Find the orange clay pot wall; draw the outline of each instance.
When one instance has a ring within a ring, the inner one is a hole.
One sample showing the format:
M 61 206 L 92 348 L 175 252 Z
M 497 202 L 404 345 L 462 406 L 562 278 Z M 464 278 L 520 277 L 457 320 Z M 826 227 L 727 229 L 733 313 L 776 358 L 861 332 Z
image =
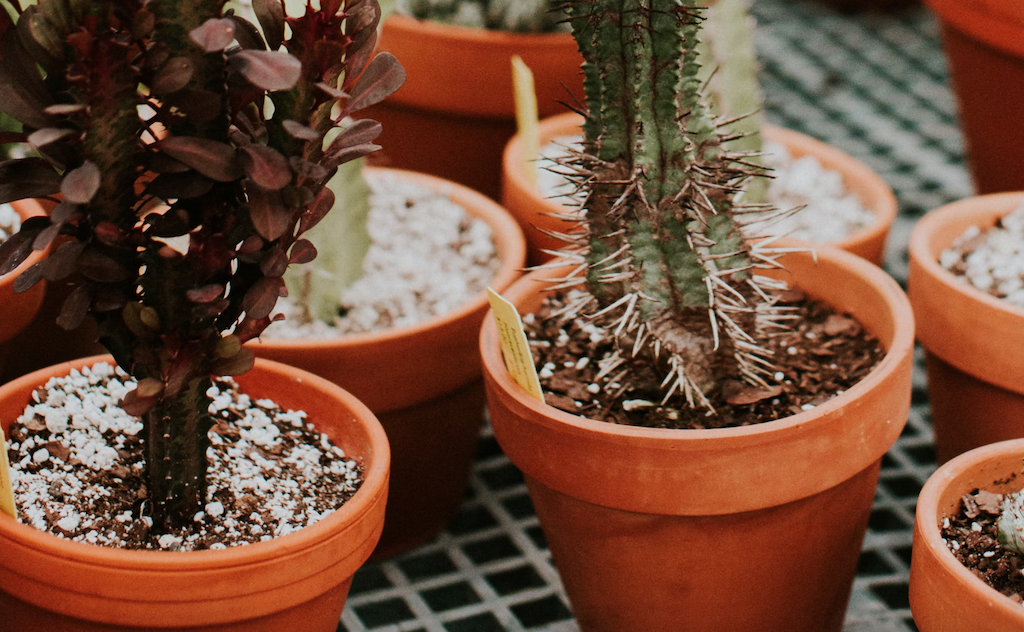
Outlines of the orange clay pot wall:
M 1024 362 L 1019 351 L 1024 348 L 1024 309 L 1013 306 L 969 285 L 937 264 L 939 255 L 970 226 L 987 228 L 1018 207 L 1024 198 L 1019 192 L 975 197 L 942 207 L 929 213 L 917 223 L 911 235 L 908 291 L 917 322 L 918 339 L 926 351 L 926 364 L 932 423 L 934 428 L 937 459 L 940 463 L 975 447 L 1012 438 L 1024 437 Z
M 384 433 L 371 412 L 351 395 L 330 382 L 285 365 L 258 359 L 254 369 L 237 380 L 245 392 L 274 400 L 285 408 L 305 410 L 318 429 L 364 466 L 364 482 L 358 493 L 336 512 L 312 526 L 273 540 L 217 551 L 179 552 L 121 550 L 68 541 L 0 516 L 0 632 L 149 632 L 179 630 L 193 632 L 335 632 L 353 575 L 372 552 L 381 531 L 388 485 L 389 451 Z M 0 388 L 0 422 L 6 427 L 23 411 L 33 391 L 49 378 L 104 358 L 94 357 L 34 372 Z
M 1019 476 L 1024 455 L 1024 440 L 1012 440 L 982 447 L 963 454 L 945 464 L 929 478 L 918 499 L 913 541 L 909 596 L 911 609 L 916 626 L 922 632 L 1018 632 L 1024 629 L 1024 608 L 984 583 L 954 557 L 941 537 L 939 526 L 943 518 L 955 515 L 959 509 L 961 497 L 977 488 L 1004 494 L 1020 490 L 1024 482 Z
M 13 288 L 14 280 L 29 267 L 43 260 L 45 251 L 35 251 L 17 269 L 5 275 L 0 276 L 0 375 L 3 371 L 6 357 L 11 349 L 10 342 L 23 329 L 28 326 L 41 306 L 45 292 L 46 282 L 41 281 L 28 291 L 16 294 Z M 13 205 L 23 221 L 29 217 L 46 214 L 39 204 L 20 202 Z
M 469 303 L 450 313 L 429 319 L 419 324 L 373 333 L 352 335 L 330 340 L 264 340 L 251 346 L 257 355 L 302 368 L 343 386 L 373 410 L 386 430 L 393 454 L 391 487 L 384 533 L 374 557 L 390 556 L 413 547 L 435 536 L 459 509 L 472 465 L 485 402 L 476 338 L 489 304 L 483 291 Z M 500 293 L 518 277 L 525 260 L 525 241 L 516 223 L 499 205 L 482 195 L 457 184 L 422 174 L 399 172 L 403 178 L 447 195 L 471 215 L 489 223 L 502 266 L 490 286 Z
M 943 43 L 951 75 L 951 81 L 958 103 L 959 116 L 966 146 L 971 174 L 978 193 L 1024 190 L 1024 171 L 1019 167 L 1024 161 L 1024 119 L 1019 115 L 1024 109 L 1024 4 L 1017 0 L 926 0 L 928 5 L 937 13 L 941 22 Z
M 365 110 L 365 116 L 382 122 L 384 131 L 377 142 L 384 148 L 372 158 L 376 164 L 428 173 L 464 184 L 497 200 L 500 193 L 501 153 L 507 140 L 516 132 L 510 57 L 519 54 L 534 74 L 540 116 L 546 116 L 567 111 L 558 101 L 573 102 L 570 93 L 582 99 L 582 79 L 579 70 L 582 60 L 570 33 L 524 34 L 451 26 L 394 14 L 385 21 L 377 47 L 395 54 L 407 72 L 406 84 L 384 103 Z
M 889 350 L 883 361 L 860 384 L 816 408 L 778 421 L 736 428 L 708 430 L 669 430 L 622 426 L 571 415 L 539 403 L 513 382 L 503 365 L 495 324 L 488 318 L 480 336 L 493 430 L 506 455 L 523 471 L 537 514 L 581 629 L 585 632 L 837 632 L 841 629 L 877 481 L 880 459 L 901 433 L 909 410 L 913 324 L 909 306 L 896 282 L 865 260 L 834 249 L 821 249 L 817 266 L 806 252 L 785 257 L 790 279 L 810 295 L 856 317 Z M 542 298 L 537 280 L 558 271 L 536 271 L 505 293 L 525 314 L 536 310 Z
M 890 187 L 874 172 L 864 164 L 837 149 L 801 133 L 767 125 L 763 131 L 765 138 L 784 144 L 794 158 L 812 155 L 827 169 L 841 173 L 844 184 L 876 218 L 875 222 L 834 245 L 880 265 L 884 259 L 885 242 L 897 211 L 897 201 Z M 517 134 L 507 145 L 503 157 L 502 203 L 513 215 L 522 227 L 529 246 L 528 259 L 532 266 L 553 258 L 543 250 L 558 250 L 564 243 L 537 229 L 564 233 L 568 224 L 564 221 L 549 214 L 567 212 L 559 200 L 545 197 L 526 177 L 527 163 L 523 156 L 522 144 Z M 582 118 L 573 112 L 548 118 L 540 123 L 540 143 L 542 147 L 560 137 L 579 135 Z M 787 245 L 804 242 L 787 240 Z

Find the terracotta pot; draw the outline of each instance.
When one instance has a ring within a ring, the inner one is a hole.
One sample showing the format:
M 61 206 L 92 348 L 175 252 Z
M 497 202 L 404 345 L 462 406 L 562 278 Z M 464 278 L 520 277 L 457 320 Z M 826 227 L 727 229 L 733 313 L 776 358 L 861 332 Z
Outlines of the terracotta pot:
M 987 195 L 960 201 L 930 212 L 917 223 L 911 235 L 908 291 L 917 322 L 917 338 L 925 349 L 932 423 L 934 428 L 937 459 L 940 463 L 978 446 L 1024 436 L 1024 362 L 1014 350 L 1024 347 L 1024 309 L 1013 306 L 969 285 L 938 264 L 939 255 L 970 226 L 990 227 L 1021 204 L 1023 195 L 1015 193 Z
M 1024 172 L 1018 167 L 1024 160 L 1024 123 L 1019 115 L 1024 108 L 1024 6 L 1017 0 L 927 0 L 927 4 L 938 14 L 954 92 L 957 98 L 960 122 L 966 146 L 971 175 L 978 193 L 1024 190 Z
M 0 374 L 3 373 L 6 358 L 11 350 L 10 341 L 17 336 L 19 332 L 29 325 L 42 303 L 46 285 L 45 281 L 41 281 L 28 291 L 16 294 L 12 287 L 17 277 L 29 267 L 43 260 L 45 251 L 35 251 L 17 269 L 5 275 L 0 276 L 0 306 L 2 306 L 2 317 L 0 317 Z M 41 206 L 22 203 L 13 203 L 14 207 L 23 221 L 29 217 L 46 214 Z
M 177 552 L 123 550 L 68 541 L 0 516 L 0 632 L 138 632 L 174 629 L 194 632 L 305 631 L 334 632 L 354 574 L 371 553 L 381 532 L 387 493 L 389 454 L 386 436 L 368 408 L 338 386 L 301 370 L 259 359 L 254 370 L 236 379 L 245 391 L 276 400 L 282 407 L 305 410 L 323 433 L 364 465 L 364 482 L 358 493 L 336 512 L 312 526 L 269 541 L 217 551 Z M 23 411 L 33 391 L 51 377 L 105 358 L 98 356 L 39 370 L 0 388 L 0 419 L 6 428 Z
M 390 556 L 409 549 L 435 536 L 459 509 L 470 474 L 485 402 L 476 339 L 488 305 L 484 292 L 455 311 L 411 326 L 327 340 L 264 340 L 251 346 L 257 355 L 302 368 L 343 386 L 373 410 L 386 430 L 394 457 L 385 530 L 374 557 Z M 465 187 L 430 176 L 408 172 L 396 172 L 413 182 L 444 194 L 490 225 L 502 266 L 490 285 L 500 293 L 518 277 L 525 260 L 525 242 L 517 225 L 501 207 L 484 196 Z
M 581 629 L 586 632 L 750 632 L 840 631 L 871 507 L 881 459 L 900 434 L 909 410 L 914 326 L 909 305 L 895 281 L 864 260 L 828 247 L 819 251 L 817 266 L 806 252 L 785 258 L 794 283 L 813 297 L 857 318 L 889 351 L 881 363 L 859 384 L 817 408 L 778 421 L 736 428 L 705 430 L 669 430 L 622 426 L 571 415 L 536 401 L 510 379 L 503 363 L 494 322 L 487 318 L 480 339 L 493 429 L 501 448 L 523 472 L 540 522 Z M 524 314 L 537 310 L 543 295 L 537 280 L 558 271 L 535 271 L 504 293 Z
M 841 172 L 845 186 L 877 217 L 875 223 L 858 231 L 844 240 L 832 244 L 881 265 L 884 259 L 885 242 L 897 211 L 897 201 L 891 189 L 884 180 L 864 164 L 839 150 L 801 133 L 772 126 L 764 126 L 764 138 L 784 144 L 794 158 L 812 154 L 826 169 Z M 566 222 L 549 214 L 566 212 L 560 200 L 547 197 L 527 179 L 522 144 L 517 134 L 507 145 L 503 157 L 502 203 L 516 218 L 526 235 L 529 247 L 528 260 L 532 266 L 553 258 L 543 250 L 557 250 L 565 244 L 537 229 L 559 232 L 566 231 Z M 560 137 L 579 135 L 582 118 L 573 112 L 544 119 L 540 126 L 540 143 L 542 147 Z M 807 244 L 796 240 L 786 240 L 791 244 Z
M 570 93 L 582 99 L 581 57 L 570 33 L 525 34 L 451 26 L 395 14 L 385 20 L 378 44 L 379 49 L 392 52 L 407 71 L 406 85 L 383 103 L 363 111 L 366 116 L 382 122 L 384 131 L 378 142 L 384 149 L 374 155 L 375 164 L 424 172 L 462 183 L 497 200 L 500 193 L 501 153 L 506 142 L 516 132 L 510 57 L 518 53 L 533 72 L 541 117 L 565 111 L 558 101 L 573 102 Z
M 1021 461 L 1024 456 L 1024 440 L 1011 440 L 971 450 L 946 463 L 929 478 L 918 499 L 913 541 L 909 596 L 911 609 L 916 626 L 922 632 L 1018 632 L 1024 628 L 1024 607 L 989 586 L 960 563 L 948 549 L 940 534 L 940 524 L 944 518 L 955 515 L 959 509 L 961 497 L 979 488 L 996 493 L 1009 493 L 1021 490 L 1022 482 L 1019 477 L 1009 480 L 1021 472 Z

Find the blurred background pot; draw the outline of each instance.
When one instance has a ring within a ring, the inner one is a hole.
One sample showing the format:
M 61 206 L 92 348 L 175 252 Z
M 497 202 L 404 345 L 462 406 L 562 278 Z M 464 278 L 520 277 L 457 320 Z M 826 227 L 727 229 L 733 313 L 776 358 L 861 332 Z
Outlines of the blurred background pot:
M 940 464 L 972 448 L 1012 438 L 1024 437 L 1024 355 L 1024 310 L 976 288 L 939 265 L 939 255 L 970 227 L 991 228 L 1001 218 L 1019 207 L 1024 197 L 1021 193 L 1005 193 L 975 197 L 944 206 L 929 213 L 917 223 L 911 235 L 908 292 L 917 323 L 917 338 L 925 349 L 928 388 L 937 459 Z
M 1024 108 L 1024 4 L 1018 0 L 926 0 L 928 5 L 937 13 L 941 23 L 942 37 L 951 76 L 951 82 L 958 104 L 960 123 L 964 136 L 971 175 L 978 193 L 1024 190 L 1024 117 L 1020 116 Z
M 29 290 L 21 293 L 14 293 L 14 283 L 17 277 L 28 268 L 44 259 L 45 251 L 35 251 L 15 270 L 5 275 L 0 276 L 0 349 L 0 378 L 7 375 L 9 363 L 17 363 L 20 356 L 24 355 L 16 341 L 20 333 L 28 327 L 40 309 L 47 290 L 45 281 L 41 281 Z M 13 203 L 13 207 L 23 221 L 30 217 L 45 215 L 45 209 L 37 202 L 27 200 Z M 7 379 L 0 379 L 0 384 Z
M 384 102 L 366 110 L 365 116 L 381 122 L 384 130 L 377 143 L 385 148 L 373 156 L 374 164 L 430 173 L 468 186 L 498 200 L 500 193 L 501 153 L 508 139 L 516 132 L 511 63 L 511 55 L 519 55 L 533 71 L 540 117 L 566 111 L 558 101 L 573 103 L 570 93 L 582 99 L 581 57 L 570 33 L 528 34 L 459 27 L 393 14 L 383 24 L 378 47 L 394 54 L 406 69 L 407 81 L 401 89 Z
M 265 339 L 250 345 L 256 355 L 292 365 L 324 377 L 353 393 L 373 411 L 387 432 L 393 457 L 385 530 L 374 556 L 387 558 L 433 538 L 459 509 L 470 474 L 485 403 L 477 336 L 489 304 L 483 291 L 476 298 L 451 313 L 436 316 L 418 324 L 371 333 L 349 335 L 332 339 L 302 340 Z M 525 260 L 525 241 L 515 221 L 497 203 L 463 186 L 424 174 L 396 171 L 399 176 L 418 185 L 442 193 L 490 226 L 501 266 L 490 286 L 500 293 L 518 277 Z

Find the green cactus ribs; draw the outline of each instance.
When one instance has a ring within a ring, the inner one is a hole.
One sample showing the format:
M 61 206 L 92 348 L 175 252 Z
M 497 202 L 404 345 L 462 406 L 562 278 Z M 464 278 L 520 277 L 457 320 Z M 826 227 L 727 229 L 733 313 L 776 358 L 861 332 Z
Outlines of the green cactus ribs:
M 761 171 L 748 154 L 729 152 L 723 127 L 735 122 L 715 117 L 701 95 L 702 79 L 697 51 L 702 15 L 698 0 L 575 0 L 567 3 L 573 32 L 583 57 L 587 108 L 583 150 L 569 155 L 561 164 L 575 182 L 582 204 L 575 216 L 580 225 L 563 235 L 562 262 L 575 264 L 571 273 L 552 282 L 557 289 L 585 286 L 588 293 L 571 308 L 594 316 L 616 312 L 614 327 L 623 359 L 652 362 L 664 375 L 664 401 L 680 396 L 690 405 L 713 409 L 708 397 L 727 377 L 739 377 L 755 386 L 767 388 L 775 371 L 763 338 L 784 323 L 787 313 L 773 297 L 783 286 L 757 271 L 778 266 L 779 249 L 741 233 L 740 227 L 763 220 L 764 205 L 737 202 L 737 197 Z

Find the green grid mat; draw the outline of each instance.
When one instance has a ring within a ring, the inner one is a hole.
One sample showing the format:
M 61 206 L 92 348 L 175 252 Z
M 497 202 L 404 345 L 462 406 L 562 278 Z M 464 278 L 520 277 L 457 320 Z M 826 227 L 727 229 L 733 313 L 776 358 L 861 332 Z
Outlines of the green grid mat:
M 867 163 L 894 188 L 901 207 L 887 249 L 886 269 L 902 283 L 906 280 L 907 242 L 913 223 L 928 210 L 971 194 L 971 184 L 963 166 L 963 149 L 934 18 L 920 6 L 893 13 L 840 13 L 807 0 L 755 0 L 753 10 L 759 24 L 758 45 L 768 121 L 815 136 Z M 467 500 L 457 518 L 439 538 L 397 559 L 368 565 L 357 573 L 338 632 L 578 632 L 522 480 L 485 426 Z M 907 593 L 914 511 L 919 490 L 935 466 L 921 356 L 916 357 L 911 413 L 905 432 L 885 458 L 843 632 L 903 632 L 916 629 L 910 615 Z

